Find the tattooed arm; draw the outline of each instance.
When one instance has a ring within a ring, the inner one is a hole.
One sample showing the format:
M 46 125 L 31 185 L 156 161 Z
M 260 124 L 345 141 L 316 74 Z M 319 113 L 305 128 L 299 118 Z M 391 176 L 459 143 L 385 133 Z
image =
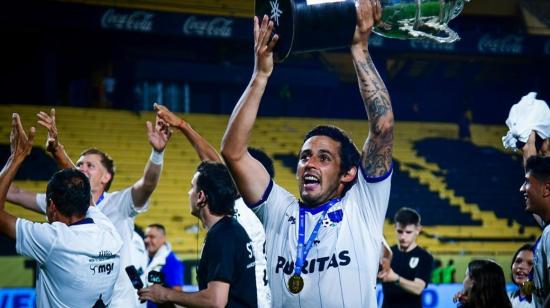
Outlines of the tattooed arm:
M 390 97 L 385 85 L 378 73 L 368 51 L 368 40 L 372 27 L 381 18 L 381 10 L 379 0 L 372 1 L 368 0 L 360 0 L 357 12 L 357 25 L 356 30 L 351 48 L 351 52 L 361 94 L 367 112 L 369 123 L 369 134 L 367 139 L 363 148 L 361 162 L 367 176 L 380 176 L 386 173 L 390 169 L 392 157 L 394 120 Z

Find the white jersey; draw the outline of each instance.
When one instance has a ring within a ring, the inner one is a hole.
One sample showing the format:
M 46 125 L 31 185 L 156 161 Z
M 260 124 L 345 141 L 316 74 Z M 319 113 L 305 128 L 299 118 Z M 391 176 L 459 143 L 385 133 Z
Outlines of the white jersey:
M 534 308 L 536 307 L 534 299 L 530 302 L 526 299 L 528 298 L 523 298 L 517 293 L 520 293 L 515 291 L 513 292 L 508 293 L 509 298 L 512 305 L 512 308 Z
M 34 223 L 24 219 L 18 218 L 16 222 L 16 249 L 18 253 L 33 258 L 39 264 L 36 286 L 36 307 L 91 307 L 102 301 L 107 307 L 111 303 L 114 285 L 121 270 L 120 253 L 122 241 L 112 223 L 96 207 L 90 207 L 87 214 L 87 218 L 70 226 L 60 222 L 48 223 Z
M 114 290 L 113 299 L 110 307 L 124 307 L 122 308 L 132 307 L 136 302 L 137 292 L 133 287 L 126 273 L 125 268 L 131 264 L 132 239 L 133 235 L 135 217 L 148 209 L 148 202 L 139 210 L 135 208 L 131 193 L 131 186 L 121 191 L 111 192 L 105 192 L 102 199 L 98 202 L 97 206 L 109 219 L 116 228 L 123 242 L 120 255 L 121 259 L 121 271 Z M 45 194 L 37 194 L 36 201 L 39 206 L 45 213 L 46 201 Z
M 253 208 L 265 227 L 267 242 L 268 273 L 270 278 L 273 306 L 281 307 L 377 307 L 376 294 L 376 280 L 381 248 L 383 225 L 388 203 L 391 184 L 391 170 L 380 178 L 366 178 L 360 169 L 356 182 L 340 201 L 334 204 L 324 218 L 316 239 L 305 260 L 301 276 L 305 282 L 301 293 L 293 294 L 288 291 L 287 284 L 288 280 L 294 273 L 294 265 L 296 261 L 300 202 L 285 189 L 271 182 L 265 194 L 266 200 Z M 305 218 L 305 241 L 307 241 L 326 206 L 320 206 L 313 209 L 306 209 Z
M 541 236 L 539 240 L 537 240 L 534 256 L 534 264 L 533 268 L 534 274 L 534 279 L 535 286 L 541 296 L 537 296 L 537 292 L 534 293 L 534 300 L 537 307 L 543 307 L 545 299 L 550 293 L 550 278 L 548 271 L 550 268 L 550 227 L 545 227 Z
M 145 270 L 147 267 L 147 263 L 149 258 L 148 253 L 145 246 L 143 238 L 135 231 L 133 231 L 132 238 L 130 258 L 130 264 L 133 264 L 139 273 L 145 272 Z M 147 302 L 142 303 L 137 296 L 136 299 L 136 304 L 135 302 L 136 307 L 147 308 Z M 142 278 L 143 283 L 145 284 L 147 280 Z
M 258 307 L 271 307 L 271 292 L 268 284 L 267 263 L 265 252 L 265 246 L 266 238 L 264 228 L 257 216 L 247 207 L 242 198 L 235 200 L 235 214 L 234 216 L 244 229 L 251 240 L 253 244 L 253 251 L 255 259 L 255 269 L 256 283 Z

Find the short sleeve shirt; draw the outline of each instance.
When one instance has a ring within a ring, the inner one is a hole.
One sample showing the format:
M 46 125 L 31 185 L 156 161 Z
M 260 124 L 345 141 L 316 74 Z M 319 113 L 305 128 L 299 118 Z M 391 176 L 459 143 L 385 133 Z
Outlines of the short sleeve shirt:
M 218 281 L 230 284 L 229 290 L 227 307 L 257 307 L 257 295 L 255 273 L 255 262 L 252 242 L 241 225 L 233 218 L 225 216 L 211 227 L 206 236 L 205 243 L 202 253 L 197 272 L 197 277 L 199 289 L 203 290 L 207 288 L 209 282 Z
M 266 240 L 264 228 L 261 222 L 251 209 L 245 204 L 242 198 L 240 198 L 235 201 L 235 217 L 245 230 L 247 234 L 252 241 L 253 245 L 253 250 L 256 262 L 256 285 L 257 291 L 258 307 L 271 307 L 271 292 L 268 284 L 269 282 L 267 271 L 267 261 L 265 251 L 266 247 L 265 246 Z
M 322 223 L 315 241 L 305 260 L 301 276 L 304 281 L 303 290 L 297 294 L 291 293 L 287 287 L 288 280 L 294 273 L 294 265 L 296 261 L 300 204 L 294 196 L 271 181 L 261 202 L 252 208 L 264 225 L 267 241 L 268 275 L 270 279 L 273 306 L 280 307 L 376 307 L 376 279 L 381 248 L 383 225 L 388 204 L 391 185 L 391 171 L 380 177 L 368 177 L 360 169 L 356 182 L 344 196 L 328 210 L 327 214 L 323 219 L 321 215 L 327 204 L 312 208 L 305 208 L 305 240 L 308 240 L 318 219 L 322 219 Z
M 131 265 L 132 241 L 135 217 L 148 209 L 148 203 L 138 210 L 134 205 L 131 192 L 132 186 L 121 191 L 109 192 L 105 192 L 96 206 L 112 223 L 115 227 L 123 241 L 123 245 L 120 252 L 122 272 L 115 286 L 115 295 L 113 299 L 113 307 L 128 307 L 129 303 L 136 303 L 137 293 L 123 269 Z M 37 194 L 36 201 L 39 207 L 45 212 L 46 204 L 46 198 L 45 194 Z
M 111 222 L 98 210 L 94 207 L 89 208 L 87 218 L 70 226 L 60 222 L 49 223 L 35 223 L 22 219 L 17 219 L 16 226 L 16 249 L 18 253 L 32 258 L 38 262 L 38 273 L 36 287 L 37 307 L 92 307 L 96 302 L 101 301 L 106 305 L 110 304 L 113 296 L 113 288 L 121 270 L 120 253 L 122 241 Z
M 538 240 L 535 248 L 534 259 L 534 282 L 536 288 L 542 296 L 539 296 L 535 293 L 534 299 L 537 307 L 543 307 L 545 298 L 550 294 L 550 278 L 548 274 L 548 271 L 550 267 L 550 227 L 545 227 L 542 234 L 540 239 Z
M 430 282 L 433 265 L 433 258 L 431 254 L 419 246 L 408 252 L 401 252 L 396 245 L 391 247 L 393 255 L 391 265 L 394 272 L 405 279 L 413 281 L 417 278 L 425 282 L 426 286 Z M 387 308 L 393 307 L 414 308 L 422 308 L 421 296 L 410 293 L 404 290 L 399 286 L 393 283 L 383 283 L 384 301 L 382 307 Z

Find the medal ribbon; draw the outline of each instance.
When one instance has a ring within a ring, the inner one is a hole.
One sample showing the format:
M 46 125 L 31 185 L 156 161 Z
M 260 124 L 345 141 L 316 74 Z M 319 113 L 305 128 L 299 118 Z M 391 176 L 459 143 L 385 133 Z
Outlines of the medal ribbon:
M 317 237 L 319 229 L 325 216 L 330 208 L 335 204 L 341 200 L 338 198 L 334 198 L 329 201 L 325 206 L 326 206 L 321 216 L 317 222 L 304 248 L 305 232 L 305 212 L 304 208 L 300 207 L 299 218 L 299 229 L 297 251 L 297 261 L 296 259 L 294 274 L 300 276 L 305 259 L 311 248 L 314 242 Z

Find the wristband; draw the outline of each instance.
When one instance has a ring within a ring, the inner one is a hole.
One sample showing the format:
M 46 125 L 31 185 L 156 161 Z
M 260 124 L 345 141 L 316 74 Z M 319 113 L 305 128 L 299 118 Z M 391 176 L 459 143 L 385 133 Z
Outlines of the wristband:
M 164 151 L 160 152 L 161 153 L 157 152 L 153 147 L 150 157 L 150 161 L 154 164 L 158 165 L 162 165 L 163 163 Z

